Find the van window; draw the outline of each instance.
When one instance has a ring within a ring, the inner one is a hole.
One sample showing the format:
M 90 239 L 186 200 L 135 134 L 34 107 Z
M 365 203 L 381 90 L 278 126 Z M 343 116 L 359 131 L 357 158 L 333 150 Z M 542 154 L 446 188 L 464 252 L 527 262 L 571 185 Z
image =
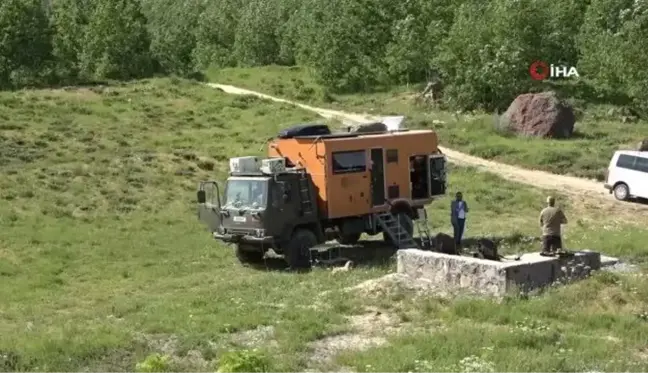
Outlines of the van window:
M 648 173 L 648 158 L 637 157 L 636 159 L 635 166 L 635 170 L 642 172 Z
M 616 164 L 617 167 L 622 168 L 628 169 L 636 171 L 648 173 L 648 158 L 645 158 L 627 155 L 622 154 L 619 157 Z
M 360 172 L 366 171 L 367 165 L 366 153 L 363 149 L 359 151 L 350 151 L 334 152 L 332 153 L 333 173 L 336 174 Z
M 616 164 L 617 167 L 622 168 L 630 169 L 634 169 L 634 166 L 636 157 L 623 154 L 620 154 Z

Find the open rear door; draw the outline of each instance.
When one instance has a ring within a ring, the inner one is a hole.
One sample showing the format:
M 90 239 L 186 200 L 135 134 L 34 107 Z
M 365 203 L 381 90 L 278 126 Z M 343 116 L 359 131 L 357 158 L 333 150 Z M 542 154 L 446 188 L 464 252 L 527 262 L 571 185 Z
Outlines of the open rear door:
M 201 222 L 206 225 L 210 232 L 216 232 L 220 231 L 221 223 L 222 219 L 221 210 L 220 193 L 218 184 L 214 181 L 206 181 L 200 183 L 199 189 L 197 193 L 198 211 L 198 217 Z
M 445 195 L 447 186 L 446 165 L 446 159 L 445 155 L 441 154 L 435 154 L 429 156 L 428 161 L 429 166 L 430 188 L 430 197 L 435 197 Z

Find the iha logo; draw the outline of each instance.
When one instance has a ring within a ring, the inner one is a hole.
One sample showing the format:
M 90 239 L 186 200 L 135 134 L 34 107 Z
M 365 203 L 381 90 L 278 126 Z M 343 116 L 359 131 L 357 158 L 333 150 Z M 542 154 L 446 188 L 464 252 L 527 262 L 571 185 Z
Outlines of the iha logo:
M 556 66 L 552 64 L 549 64 L 543 61 L 534 61 L 529 67 L 529 73 L 532 79 L 540 81 L 545 80 L 549 78 L 560 78 L 579 77 L 578 72 L 575 67 L 561 66 Z

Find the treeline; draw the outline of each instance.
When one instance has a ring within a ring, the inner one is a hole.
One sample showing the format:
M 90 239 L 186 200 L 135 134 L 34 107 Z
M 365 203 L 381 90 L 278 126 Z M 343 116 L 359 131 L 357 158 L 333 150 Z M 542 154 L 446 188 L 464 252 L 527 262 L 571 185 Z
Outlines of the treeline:
M 535 60 L 577 67 L 582 79 L 589 82 L 593 96 L 624 95 L 637 106 L 648 106 L 648 0 L 325 0 L 49 0 L 1 0 L 0 5 L 0 89 L 49 84 L 72 84 L 105 79 L 128 79 L 161 74 L 189 75 L 209 67 L 280 65 L 301 65 L 311 67 L 319 81 L 332 92 L 358 92 L 396 84 L 425 82 L 438 77 L 444 86 L 443 101 L 449 106 L 467 109 L 477 108 L 494 109 L 506 106 L 516 94 L 533 89 L 535 83 L 529 78 L 528 65 Z

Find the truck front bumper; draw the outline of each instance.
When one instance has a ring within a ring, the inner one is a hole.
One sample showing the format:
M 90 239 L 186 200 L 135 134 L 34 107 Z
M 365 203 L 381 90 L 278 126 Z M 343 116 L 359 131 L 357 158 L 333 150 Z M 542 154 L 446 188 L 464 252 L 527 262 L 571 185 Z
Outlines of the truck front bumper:
M 612 193 L 612 185 L 606 183 L 603 185 L 605 189 L 609 191 L 609 193 Z
M 220 234 L 216 232 L 213 232 L 214 239 L 230 243 L 239 243 L 250 244 L 267 245 L 275 243 L 274 237 L 270 236 L 266 236 L 260 237 L 249 235 L 225 234 Z

